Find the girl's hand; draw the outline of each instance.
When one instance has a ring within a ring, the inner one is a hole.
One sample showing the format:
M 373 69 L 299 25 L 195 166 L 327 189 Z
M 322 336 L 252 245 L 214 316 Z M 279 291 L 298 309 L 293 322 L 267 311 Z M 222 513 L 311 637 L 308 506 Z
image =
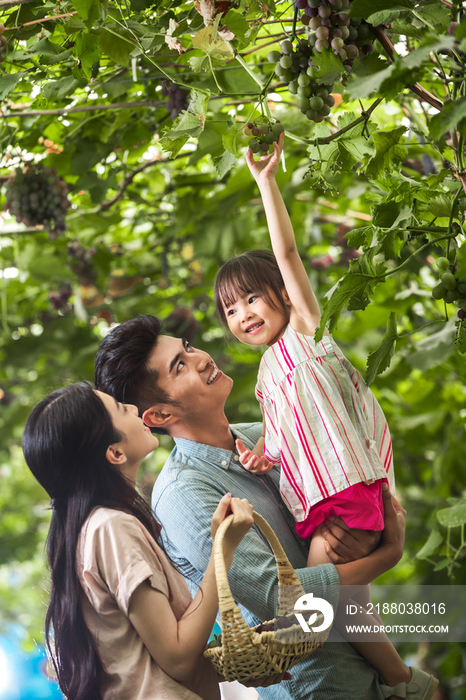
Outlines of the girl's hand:
M 271 154 L 263 155 L 258 162 L 254 160 L 254 155 L 251 149 L 248 149 L 246 156 L 246 160 L 252 175 L 259 186 L 264 182 L 275 179 L 276 174 L 279 166 L 281 154 L 283 150 L 284 140 L 284 132 L 278 138 L 278 143 L 274 142 L 273 146 L 274 150 Z
M 250 450 L 245 447 L 240 439 L 236 439 L 236 446 L 239 453 L 239 460 L 243 468 L 256 474 L 261 474 L 268 473 L 273 468 L 273 464 L 267 460 L 264 456 L 257 456 Z
M 229 493 L 222 497 L 216 510 L 212 518 L 211 529 L 212 538 L 214 539 L 219 526 L 228 515 L 234 513 L 234 519 L 225 534 L 224 543 L 232 552 L 254 523 L 253 514 L 253 506 L 245 499 L 234 498 Z

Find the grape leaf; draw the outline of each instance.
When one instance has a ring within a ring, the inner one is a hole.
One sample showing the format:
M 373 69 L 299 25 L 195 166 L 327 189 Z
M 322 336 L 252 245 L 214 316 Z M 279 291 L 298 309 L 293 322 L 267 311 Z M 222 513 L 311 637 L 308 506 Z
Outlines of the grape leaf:
M 213 159 L 214 164 L 220 178 L 223 178 L 226 174 L 236 162 L 236 156 L 231 153 L 227 150 L 220 156 Z
M 415 348 L 414 352 L 406 355 L 404 360 L 413 368 L 418 369 L 424 372 L 446 361 L 454 352 L 454 346 L 455 330 L 454 321 L 450 320 L 437 332 L 417 342 Z
M 462 501 L 453 506 L 439 510 L 436 514 L 438 522 L 445 527 L 457 527 L 466 524 L 466 499 L 462 499 Z
M 367 363 L 366 382 L 369 386 L 373 382 L 376 376 L 386 370 L 389 366 L 395 351 L 397 338 L 398 340 L 396 317 L 395 313 L 391 312 L 388 319 L 386 331 L 380 347 L 369 355 Z
M 202 132 L 204 128 L 206 113 L 206 105 L 210 95 L 193 91 L 191 99 L 187 110 L 182 112 L 173 123 L 171 128 L 163 130 L 162 137 L 159 142 L 164 151 L 168 153 L 171 157 L 175 157 L 190 137 L 198 137 Z
M 91 24 L 100 17 L 100 0 L 73 0 L 72 3 L 80 18 L 87 21 L 89 25 Z
M 431 3 L 423 4 L 419 3 L 416 9 L 417 15 L 423 19 L 427 25 L 434 25 L 438 31 L 445 30 L 449 25 L 451 21 L 450 11 L 448 10 L 446 6 L 439 3 Z
M 312 59 L 312 65 L 318 68 L 318 71 L 315 78 L 316 82 L 320 84 L 333 84 L 341 79 L 343 68 L 343 64 L 340 57 L 335 55 L 331 50 L 325 50 L 325 49 L 320 52 L 314 52 Z
M 99 43 L 101 52 L 117 64 L 125 66 L 129 66 L 129 56 L 135 45 L 134 41 L 130 40 L 113 30 L 111 31 L 106 27 L 104 27 L 101 32 L 99 38 Z
M 359 17 L 365 19 L 367 19 L 377 12 L 392 10 L 393 11 L 403 11 L 415 9 L 413 0 L 353 0 L 348 11 L 349 17 Z
M 4 99 L 16 86 L 20 80 L 28 74 L 25 70 L 20 72 L 7 74 L 2 74 L 1 78 L 0 87 L 0 99 Z
M 83 83 L 78 82 L 75 78 L 70 76 L 59 80 L 47 83 L 44 86 L 44 95 L 47 100 L 54 97 L 58 98 L 62 98 L 74 92 L 79 87 L 84 87 Z
M 437 530 L 432 530 L 429 535 L 428 539 L 419 552 L 415 555 L 417 559 L 423 560 L 427 559 L 437 550 L 439 546 L 443 541 L 443 537 L 441 533 Z
M 429 124 L 429 129 L 430 137 L 434 140 L 439 140 L 448 131 L 453 131 L 459 122 L 466 117 L 466 97 L 462 97 L 457 100 L 448 100 L 444 105 L 441 111 L 432 118 Z
M 391 23 L 390 35 L 395 34 L 406 36 L 417 39 L 422 39 L 425 35 L 425 28 L 414 27 L 413 25 L 407 22 L 399 20 Z
M 351 302 L 351 308 L 356 309 L 365 308 L 370 302 L 369 295 L 377 285 L 383 280 L 382 275 L 384 264 L 378 264 L 374 270 L 372 261 L 377 249 L 373 248 L 357 259 L 350 262 L 350 270 L 326 295 L 327 299 L 323 308 L 320 323 L 315 335 L 317 343 L 322 337 L 324 328 L 328 326 L 330 333 L 336 328 L 339 317 L 344 307 Z
M 87 78 L 90 79 L 92 74 L 92 66 L 100 59 L 100 52 L 98 46 L 98 40 L 96 36 L 87 32 L 81 32 L 76 38 L 76 53 L 82 65 L 82 69 Z
M 370 97 L 375 92 L 380 91 L 383 84 L 390 79 L 395 67 L 394 63 L 387 66 L 387 61 L 383 61 L 376 57 L 371 56 L 371 60 L 364 59 L 356 62 L 350 79 L 347 85 L 347 90 L 351 98 L 356 99 L 361 99 Z
M 250 29 L 249 24 L 242 14 L 234 10 L 229 10 L 226 15 L 224 15 L 221 21 L 222 25 L 228 28 L 235 35 L 235 39 L 241 42 L 245 37 L 249 30 Z
M 205 27 L 195 34 L 192 40 L 192 44 L 195 49 L 199 49 L 203 51 L 212 58 L 223 59 L 231 58 L 234 53 L 231 44 L 218 35 L 217 31 L 221 15 L 217 15 L 216 19 L 213 25 Z
M 368 161 L 365 169 L 366 175 L 370 178 L 375 178 L 381 175 L 386 171 L 391 171 L 404 161 L 407 155 L 407 150 L 405 146 L 398 143 L 407 129 L 403 125 L 389 131 L 376 131 L 371 135 L 375 146 L 375 154 Z
M 344 238 L 348 241 L 348 245 L 357 249 L 358 248 L 364 245 L 369 245 L 373 237 L 373 233 L 372 226 L 361 226 L 345 234 Z
M 379 203 L 372 208 L 373 224 L 374 226 L 391 231 L 399 225 L 403 221 L 407 220 L 411 215 L 411 207 L 406 205 L 402 207 L 400 202 L 389 200 L 389 201 Z

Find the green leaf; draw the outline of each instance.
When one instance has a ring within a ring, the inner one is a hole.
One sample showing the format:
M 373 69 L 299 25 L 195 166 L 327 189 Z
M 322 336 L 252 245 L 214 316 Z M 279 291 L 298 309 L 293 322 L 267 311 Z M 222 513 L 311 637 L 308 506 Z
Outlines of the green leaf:
M 249 24 L 242 14 L 234 10 L 229 10 L 226 15 L 223 16 L 221 20 L 221 24 L 229 29 L 234 34 L 236 39 L 240 41 L 244 39 L 250 28 Z
M 203 71 L 206 72 L 210 71 L 210 64 L 208 56 L 204 55 L 199 57 L 197 56 L 193 56 L 188 59 L 188 62 L 194 72 L 199 72 Z
M 406 130 L 406 126 L 401 126 L 389 131 L 377 131 L 372 134 L 372 138 L 375 146 L 375 153 L 373 157 L 369 159 L 366 168 L 366 175 L 370 178 L 376 178 L 385 172 L 391 171 L 403 162 L 407 154 L 407 150 L 405 146 L 401 145 L 399 142 Z
M 450 560 L 448 559 L 442 559 L 441 561 L 437 563 L 433 570 L 434 572 L 442 570 L 448 567 L 450 563 Z
M 84 20 L 87 20 L 88 24 L 92 24 L 94 21 L 100 17 L 100 0 L 72 0 L 72 3 L 80 18 Z
M 195 49 L 200 49 L 213 58 L 222 59 L 227 59 L 232 57 L 234 52 L 231 44 L 218 35 L 217 29 L 220 21 L 220 15 L 217 15 L 214 25 L 205 27 L 198 32 L 192 39 L 192 44 Z
M 414 2 L 411 0 L 354 0 L 348 11 L 349 17 L 361 17 L 359 18 L 367 19 L 377 12 L 388 11 L 404 11 L 414 9 Z
M 440 31 L 445 30 L 449 25 L 451 21 L 451 13 L 445 5 L 436 2 L 432 3 L 419 3 L 416 9 L 417 15 L 423 19 L 428 24 L 435 26 Z
M 379 348 L 370 354 L 367 361 L 366 382 L 369 386 L 373 382 L 376 376 L 384 371 L 390 366 L 391 360 L 394 354 L 397 340 L 398 339 L 396 317 L 395 313 L 391 312 L 388 319 L 386 331 L 382 342 Z
M 178 154 L 182 147 L 190 137 L 198 137 L 203 131 L 205 122 L 207 103 L 210 95 L 193 91 L 191 100 L 187 111 L 183 111 L 179 117 L 173 122 L 173 126 L 169 129 L 165 129 L 159 143 L 164 150 L 173 157 Z
M 108 27 L 104 27 L 99 36 L 99 43 L 101 52 L 119 65 L 129 66 L 129 57 L 131 52 L 136 46 L 133 41 L 126 38 L 114 31 L 109 31 Z
M 357 249 L 364 245 L 369 245 L 373 237 L 373 233 L 372 226 L 361 226 L 347 233 L 344 237 L 348 241 L 348 245 Z
M 239 156 L 239 148 L 243 145 L 247 145 L 241 143 L 243 134 L 241 129 L 237 129 L 235 124 L 230 120 L 226 133 L 222 137 L 223 147 L 224 145 L 225 149 L 235 156 Z
M 27 53 L 28 56 L 38 56 L 42 55 L 47 56 L 54 56 L 62 51 L 63 51 L 62 47 L 52 42 L 48 38 L 44 38 L 32 46 Z
M 44 86 L 44 95 L 48 101 L 54 97 L 60 99 L 75 92 L 78 87 L 84 87 L 84 85 L 71 76 L 52 82 L 46 83 Z
M 83 72 L 89 80 L 92 76 L 92 67 L 100 58 L 100 54 L 98 38 L 94 35 L 87 32 L 81 32 L 76 38 L 76 43 L 75 48 L 76 54 L 81 62 Z
M 389 79 L 395 68 L 394 64 L 390 64 L 371 54 L 370 56 L 356 60 L 353 68 L 352 73 L 347 85 L 347 89 L 350 95 L 354 99 L 361 99 L 370 97 L 375 92 L 379 92 L 383 83 Z
M 0 98 L 1 100 L 5 99 L 10 92 L 15 88 L 17 84 L 20 80 L 28 74 L 24 71 L 19 72 L 6 74 L 2 73 L 0 81 Z
M 447 131 L 453 131 L 462 119 L 466 118 L 466 97 L 462 97 L 459 99 L 454 101 L 449 99 L 444 105 L 441 111 L 432 118 L 429 124 L 429 134 L 432 139 L 438 141 L 445 135 Z
M 312 65 L 318 68 L 318 70 L 315 79 L 319 84 L 333 84 L 341 79 L 343 68 L 342 59 L 331 51 L 325 49 L 320 52 L 314 52 L 312 59 Z
M 226 174 L 236 162 L 236 156 L 226 150 L 220 157 L 213 158 L 215 167 L 217 171 L 220 178 L 223 178 Z
M 458 527 L 466 524 L 466 498 L 459 503 L 453 506 L 437 511 L 436 516 L 439 523 L 445 527 Z
M 429 535 L 428 539 L 421 549 L 415 555 L 417 559 L 422 560 L 428 559 L 438 548 L 443 541 L 443 537 L 441 533 L 437 530 L 432 530 Z

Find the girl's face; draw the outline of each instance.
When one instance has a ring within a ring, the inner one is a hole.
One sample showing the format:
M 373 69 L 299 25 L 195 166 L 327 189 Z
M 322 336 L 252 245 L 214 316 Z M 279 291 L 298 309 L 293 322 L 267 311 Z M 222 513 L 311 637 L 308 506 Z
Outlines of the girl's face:
M 144 424 L 141 418 L 138 417 L 138 411 L 136 406 L 129 404 L 122 404 L 107 394 L 99 391 L 95 391 L 104 404 L 111 417 L 113 424 L 118 431 L 123 434 L 122 439 L 118 446 L 124 454 L 126 458 L 126 463 L 130 465 L 139 465 L 143 458 L 158 447 L 159 441 Z
M 251 292 L 238 297 L 232 305 L 228 306 L 224 305 L 224 310 L 229 329 L 243 343 L 254 346 L 266 345 L 271 346 L 280 339 L 289 321 L 289 317 L 281 311 L 280 304 L 274 292 L 270 289 L 270 294 L 277 308 L 272 308 L 263 297 L 256 293 Z M 284 299 L 286 306 L 291 305 L 285 292 Z

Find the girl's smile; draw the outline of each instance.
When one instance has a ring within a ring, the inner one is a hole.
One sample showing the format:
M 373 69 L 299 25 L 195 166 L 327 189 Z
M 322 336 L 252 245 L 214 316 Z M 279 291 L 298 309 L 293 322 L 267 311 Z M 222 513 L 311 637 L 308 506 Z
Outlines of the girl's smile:
M 271 345 L 278 341 L 288 324 L 288 318 L 281 310 L 275 294 L 271 291 L 272 300 L 278 308 L 272 308 L 267 302 L 264 297 L 252 292 L 240 296 L 229 306 L 224 305 L 225 314 L 230 331 L 243 343 L 254 346 Z

